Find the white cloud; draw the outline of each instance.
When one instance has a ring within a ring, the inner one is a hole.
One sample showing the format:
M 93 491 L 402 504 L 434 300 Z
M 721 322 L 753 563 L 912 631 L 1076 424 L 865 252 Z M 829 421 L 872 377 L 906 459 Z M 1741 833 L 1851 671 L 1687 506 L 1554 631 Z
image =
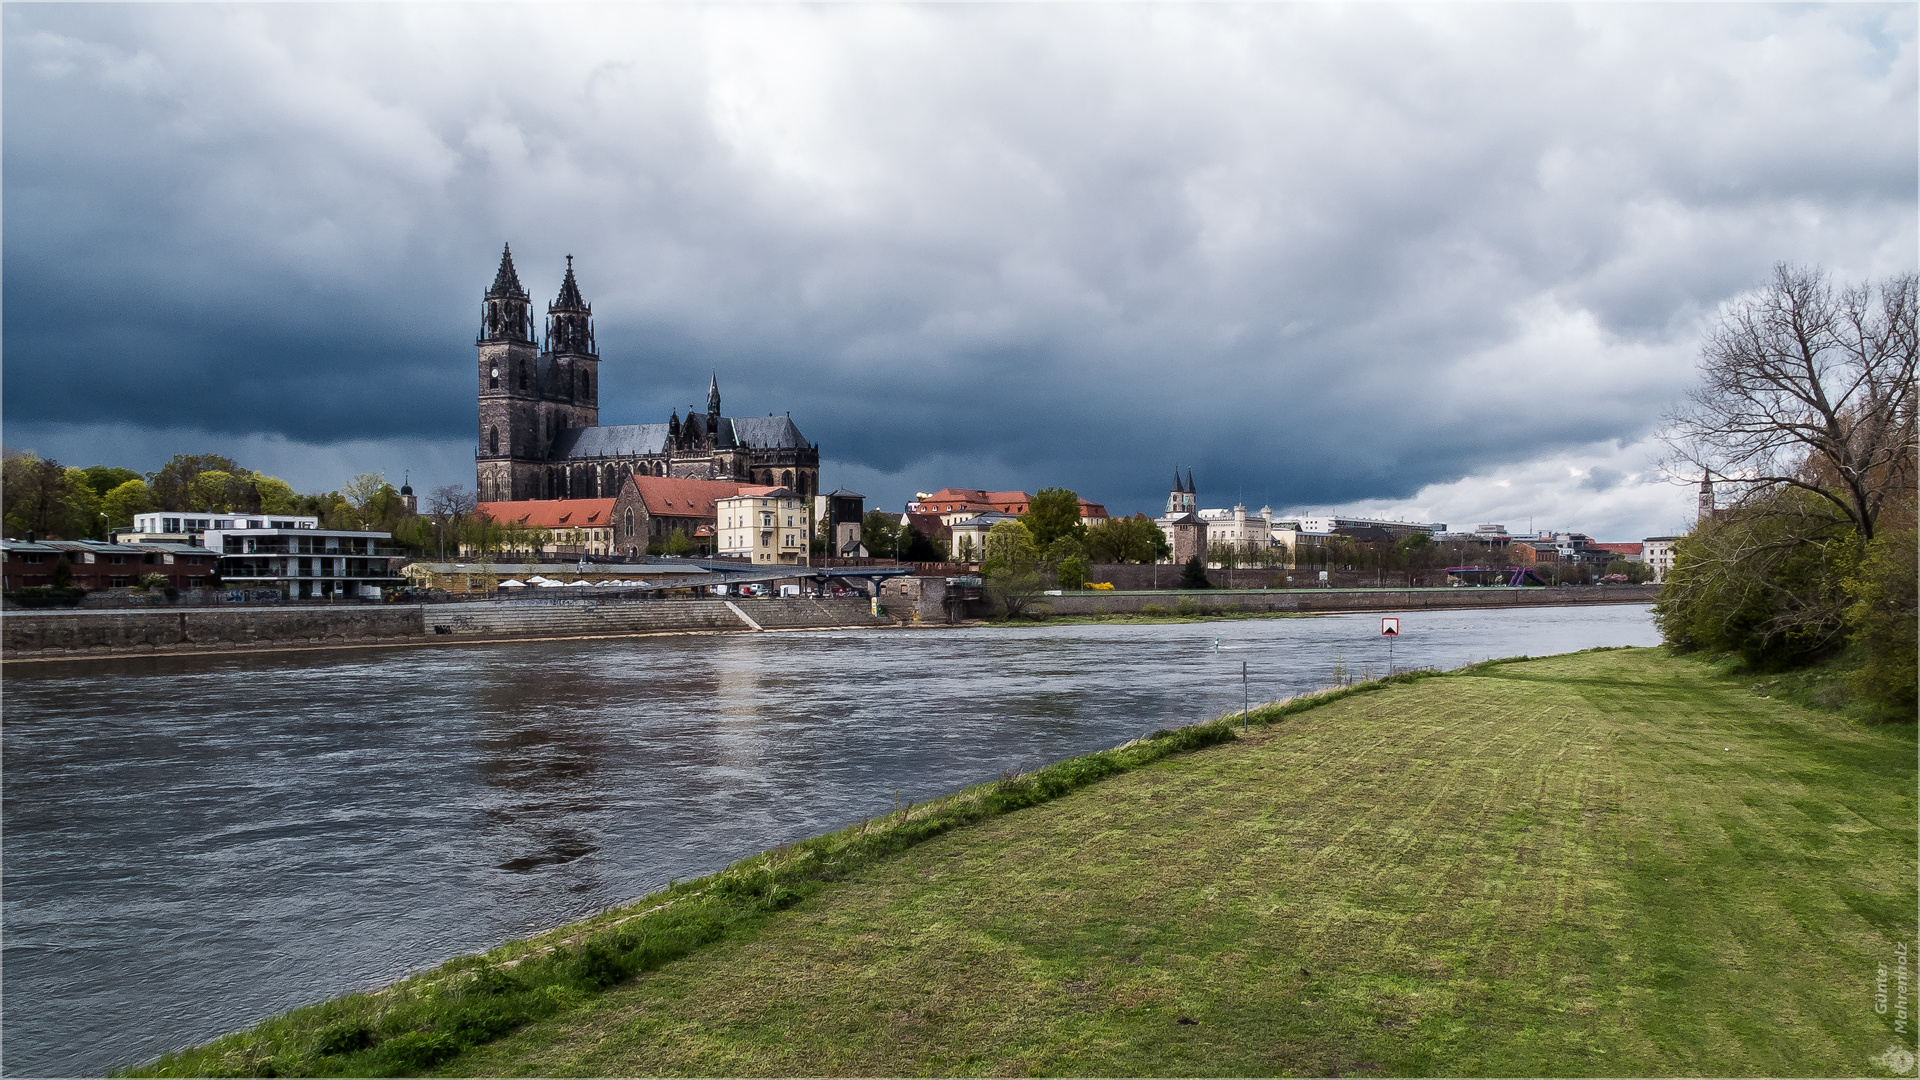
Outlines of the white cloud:
M 1652 439 L 1629 444 L 1599 442 L 1500 467 L 1446 483 L 1431 484 L 1404 500 L 1367 500 L 1334 507 L 1289 507 L 1282 515 L 1307 515 L 1335 510 L 1344 515 L 1445 523 L 1452 531 L 1470 531 L 1482 523 L 1503 524 L 1515 535 L 1530 531 L 1583 531 L 1601 541 L 1624 542 L 1685 531 L 1693 522 L 1698 496 L 1697 487 L 1665 475 L 1658 465 L 1663 447 Z

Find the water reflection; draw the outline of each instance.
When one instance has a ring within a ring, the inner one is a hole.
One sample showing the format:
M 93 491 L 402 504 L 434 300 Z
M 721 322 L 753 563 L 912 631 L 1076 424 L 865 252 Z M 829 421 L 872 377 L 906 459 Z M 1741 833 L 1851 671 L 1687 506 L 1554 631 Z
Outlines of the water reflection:
M 1248 660 L 1256 702 L 1324 684 L 1336 656 L 1385 668 L 1376 616 L 1150 627 L 1098 626 L 996 631 L 845 632 L 451 647 L 244 657 L 164 658 L 9 669 L 4 740 L 4 1036 L 8 1074 L 90 1074 L 208 1038 L 306 1001 L 388 981 L 416 968 L 591 913 L 754 852 L 853 822 L 891 807 L 894 791 L 916 800 L 1240 706 L 1240 661 Z M 1644 607 L 1407 615 L 1397 653 L 1401 663 L 1449 667 L 1490 656 L 1654 641 Z

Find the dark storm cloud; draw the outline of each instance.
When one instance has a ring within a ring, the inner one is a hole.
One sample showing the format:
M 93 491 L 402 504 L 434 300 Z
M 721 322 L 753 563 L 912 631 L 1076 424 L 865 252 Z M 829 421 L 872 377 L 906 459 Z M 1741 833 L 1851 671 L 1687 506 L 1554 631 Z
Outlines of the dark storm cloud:
M 1912 8 L 1909 7 L 1011 8 L 11 7 L 5 10 L 5 410 L 12 431 L 185 429 L 319 446 L 412 438 L 471 447 L 471 334 L 503 239 L 537 299 L 551 298 L 569 252 L 596 313 L 604 362 L 603 421 L 634 423 L 697 403 L 716 369 L 732 413 L 790 410 L 826 456 L 886 504 L 943 484 L 1070 485 L 1125 511 L 1157 505 L 1172 463 L 1191 465 L 1213 491 L 1293 505 L 1410 499 L 1429 485 L 1642 438 L 1686 378 L 1703 318 L 1781 259 L 1822 263 L 1844 275 L 1885 274 L 1913 266 L 1916 99 Z M 1572 467 L 1592 494 L 1629 465 Z

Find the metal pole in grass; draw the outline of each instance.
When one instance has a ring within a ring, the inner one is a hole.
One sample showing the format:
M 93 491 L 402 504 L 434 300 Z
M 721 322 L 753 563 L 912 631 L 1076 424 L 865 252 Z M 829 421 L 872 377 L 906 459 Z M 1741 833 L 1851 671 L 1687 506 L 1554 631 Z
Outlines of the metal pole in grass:
M 1250 709 L 1250 692 L 1248 688 L 1247 667 L 1247 662 L 1243 659 L 1243 731 L 1248 730 L 1248 716 Z

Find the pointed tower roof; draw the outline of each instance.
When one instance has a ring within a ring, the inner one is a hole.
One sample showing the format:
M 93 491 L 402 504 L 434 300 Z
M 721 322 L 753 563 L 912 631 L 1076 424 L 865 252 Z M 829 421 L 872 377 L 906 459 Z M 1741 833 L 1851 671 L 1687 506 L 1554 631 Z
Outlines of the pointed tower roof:
M 721 398 L 717 383 L 717 370 L 712 376 L 707 400 L 707 404 L 709 413 L 718 413 L 720 409 Z
M 525 298 L 527 294 L 519 280 L 511 257 L 510 244 L 503 246 L 503 256 L 495 281 L 486 295 L 490 297 L 516 297 Z
M 588 310 L 577 284 L 572 267 L 572 255 L 567 255 L 567 267 L 559 295 L 556 300 L 550 307 L 549 311 L 584 311 Z
M 1171 490 L 1184 492 L 1184 490 L 1177 465 L 1176 465 L 1173 472 L 1174 482 Z
M 1194 484 L 1193 475 L 1189 467 L 1187 479 L 1187 485 L 1185 490 L 1189 493 L 1198 493 Z

